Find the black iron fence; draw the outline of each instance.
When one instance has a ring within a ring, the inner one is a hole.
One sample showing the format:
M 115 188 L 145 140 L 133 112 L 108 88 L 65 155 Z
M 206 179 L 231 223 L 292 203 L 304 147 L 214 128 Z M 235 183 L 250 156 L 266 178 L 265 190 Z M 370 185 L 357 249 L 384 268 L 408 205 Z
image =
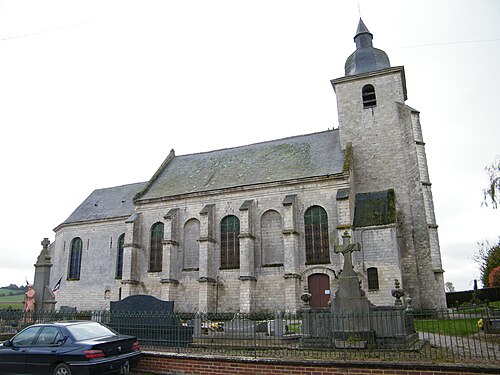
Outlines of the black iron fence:
M 373 310 L 366 314 L 333 314 L 329 311 L 303 311 L 295 313 L 272 312 L 243 314 L 239 313 L 187 313 L 84 311 L 57 311 L 53 312 L 39 311 L 28 313 L 21 310 L 0 310 L 0 334 L 4 340 L 25 327 L 34 323 L 61 320 L 91 320 L 103 322 L 121 333 L 138 336 L 143 350 L 235 356 L 281 358 L 334 359 L 413 360 L 451 362 L 484 362 L 500 364 L 500 311 L 489 308 L 479 307 L 459 310 L 409 311 L 401 309 L 383 309 Z

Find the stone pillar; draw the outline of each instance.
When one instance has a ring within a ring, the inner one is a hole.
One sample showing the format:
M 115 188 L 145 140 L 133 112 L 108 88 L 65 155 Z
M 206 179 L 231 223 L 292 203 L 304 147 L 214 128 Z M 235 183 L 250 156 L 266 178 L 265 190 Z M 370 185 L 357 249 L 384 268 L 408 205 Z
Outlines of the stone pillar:
M 337 232 L 337 238 L 341 239 L 345 230 L 351 230 L 353 221 L 353 211 L 354 213 L 353 204 L 353 200 L 351 199 L 350 188 L 343 188 L 338 190 L 336 195 L 337 209 L 338 224 L 336 228 Z
M 301 291 L 301 277 L 299 273 L 299 232 L 296 230 L 297 226 L 297 195 L 288 195 L 283 199 L 284 219 L 283 239 L 284 241 L 284 255 L 285 301 L 285 310 L 288 312 L 294 312 L 301 308 L 299 299 Z
M 212 312 L 216 310 L 216 292 L 215 257 L 215 246 L 216 240 L 214 239 L 215 227 L 214 217 L 215 213 L 215 204 L 209 204 L 204 207 L 200 213 L 200 228 L 199 251 L 199 276 L 198 280 L 200 284 L 199 291 L 199 299 L 198 308 L 200 312 Z
M 54 294 L 49 284 L 50 280 L 50 273 L 52 265 L 50 255 L 48 248 L 50 241 L 45 237 L 41 243 L 43 248 L 39 255 L 35 264 L 34 263 L 35 269 L 34 283 L 33 285 L 35 293 L 35 310 L 54 311 L 56 302 Z
M 173 208 L 164 216 L 165 222 L 165 227 L 163 244 L 162 269 L 160 282 L 162 283 L 161 292 L 161 299 L 168 301 L 174 301 L 176 298 L 177 287 L 179 283 L 178 278 L 177 254 L 179 245 L 179 217 L 179 208 Z
M 141 244 L 141 227 L 140 223 L 141 217 L 141 213 L 134 213 L 125 221 L 126 227 L 123 256 L 123 271 L 121 285 L 122 283 L 122 299 L 131 295 L 139 294 L 139 276 L 138 253 L 142 248 Z
M 254 247 L 255 237 L 253 234 L 253 220 L 254 200 L 246 200 L 240 208 L 240 233 L 239 237 L 240 255 L 240 274 L 239 278 L 240 282 L 240 312 L 246 313 L 252 311 L 254 304 L 256 280 L 255 275 L 255 262 Z

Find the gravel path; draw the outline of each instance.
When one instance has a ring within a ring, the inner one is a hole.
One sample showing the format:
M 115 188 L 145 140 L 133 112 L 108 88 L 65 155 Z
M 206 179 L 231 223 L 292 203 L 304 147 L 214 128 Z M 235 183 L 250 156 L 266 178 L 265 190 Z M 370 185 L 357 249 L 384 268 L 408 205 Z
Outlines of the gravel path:
M 469 336 L 462 337 L 458 336 L 449 336 L 438 334 L 419 332 L 419 339 L 428 341 L 433 348 L 440 348 L 451 351 L 457 357 L 474 359 L 479 358 L 495 360 L 500 360 L 500 335 L 496 334 L 488 334 L 480 333 Z

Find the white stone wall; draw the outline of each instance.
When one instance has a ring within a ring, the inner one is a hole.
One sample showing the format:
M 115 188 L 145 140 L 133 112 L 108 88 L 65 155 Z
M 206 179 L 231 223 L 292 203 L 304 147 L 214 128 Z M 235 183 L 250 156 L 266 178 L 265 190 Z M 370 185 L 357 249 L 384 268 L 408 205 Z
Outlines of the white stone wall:
M 262 311 L 266 310 L 273 311 L 285 311 L 285 280 L 283 276 L 283 267 L 268 267 L 262 269 L 257 281 L 256 290 L 256 302 L 255 307 L 256 311 Z
M 286 208 L 283 204 L 284 196 L 296 194 L 296 234 L 292 235 L 298 242 L 297 275 L 302 274 L 309 268 L 305 266 L 304 213 L 310 206 L 318 205 L 324 208 L 328 215 L 331 264 L 319 266 L 340 271 L 342 258 L 334 252 L 334 245 L 337 240 L 336 228 L 339 223 L 336 198 L 337 188 L 349 186 L 341 179 L 324 179 L 315 182 L 247 189 L 208 196 L 196 196 L 189 198 L 137 206 L 138 217 L 133 225 L 127 224 L 129 229 L 141 234 L 134 236 L 127 232 L 126 239 L 133 244 L 134 257 L 128 273 L 124 269 L 124 275 L 136 275 L 134 284 L 122 285 L 121 280 L 115 280 L 117 238 L 126 230 L 125 218 L 113 221 L 91 224 L 64 226 L 57 231 L 53 257 L 54 266 L 50 281 L 55 284 L 63 272 L 63 282 L 57 297 L 58 305 L 77 306 L 79 310 L 108 308 L 110 300 L 127 297 L 119 289 L 130 290 L 132 294 L 148 294 L 161 298 L 169 297 L 175 299 L 176 311 L 196 311 L 204 297 L 199 294 L 203 288 L 212 296 L 209 305 L 213 307 L 217 304 L 218 311 L 240 311 L 242 295 L 250 293 L 252 299 L 248 308 L 265 310 L 284 309 L 287 304 L 285 297 L 285 282 L 285 266 L 279 266 L 280 252 L 275 253 L 270 265 L 262 256 L 262 234 L 274 236 L 268 246 L 280 246 L 285 235 L 278 233 L 278 216 L 283 220 Z M 243 216 L 249 214 L 251 222 L 250 229 L 254 248 L 253 275 L 255 281 L 241 281 L 239 270 L 219 270 L 220 258 L 220 221 L 227 215 Z M 215 273 L 212 281 L 208 280 L 206 286 L 200 288 L 199 271 L 194 267 L 186 267 L 186 262 L 191 266 L 196 263 L 184 253 L 185 242 L 190 247 L 194 245 L 193 230 L 185 231 L 186 223 L 203 222 L 199 212 L 208 204 L 214 204 L 212 250 L 207 251 Z M 166 244 L 170 252 L 178 252 L 168 258 L 176 264 L 170 264 L 168 272 L 148 272 L 151 227 L 158 221 L 166 224 L 166 235 L 178 239 L 179 244 Z M 69 249 L 72 238 L 79 236 L 83 242 L 81 280 L 66 281 Z M 239 210 L 245 200 L 253 200 L 251 213 Z M 177 209 L 174 228 L 169 228 L 167 224 L 175 220 L 164 216 L 173 209 Z M 299 284 L 294 293 L 299 293 L 307 283 L 307 278 L 301 279 L 299 275 Z M 271 221 L 262 220 L 264 214 L 275 213 Z M 242 283 L 254 283 L 254 287 L 241 289 Z M 300 301 L 291 301 L 288 306 L 300 306 Z M 263 221 L 268 228 L 260 227 Z M 109 290 L 105 300 L 105 290 Z
M 268 265 L 279 264 L 283 264 L 284 260 L 284 242 L 282 234 L 283 230 L 283 227 L 281 215 L 275 210 L 268 210 L 261 217 L 261 221 L 260 236 L 261 240 L 260 253 L 257 249 L 256 264 Z
M 359 229 L 354 232 L 354 240 L 361 245 L 361 251 L 353 253 L 353 262 L 354 268 L 362 281 L 362 287 L 365 292 L 368 299 L 375 305 L 393 305 L 395 300 L 391 294 L 391 290 L 394 289 L 394 282 L 397 278 L 401 283 L 402 279 L 400 260 L 397 237 L 397 229 L 395 225 L 383 227 L 370 227 Z M 366 270 L 372 267 L 377 268 L 379 280 L 379 290 L 369 290 Z
M 200 224 L 199 220 L 193 218 L 188 220 L 183 227 L 184 231 L 183 236 L 183 240 L 184 246 L 180 247 L 180 251 L 182 254 L 182 269 L 190 269 L 199 267 L 199 243 L 198 241 L 200 237 Z
M 56 309 L 62 306 L 78 307 L 79 310 L 96 309 L 108 309 L 110 300 L 118 300 L 120 295 L 121 280 L 115 278 L 116 270 L 118 237 L 125 232 L 125 219 L 121 220 L 64 227 L 56 233 L 56 237 L 52 248 L 51 261 L 53 265 L 51 271 L 50 284 L 51 288 L 62 277 L 60 289 L 56 293 Z M 83 243 L 80 276 L 80 280 L 67 280 L 69 259 L 72 240 L 77 237 L 81 238 Z

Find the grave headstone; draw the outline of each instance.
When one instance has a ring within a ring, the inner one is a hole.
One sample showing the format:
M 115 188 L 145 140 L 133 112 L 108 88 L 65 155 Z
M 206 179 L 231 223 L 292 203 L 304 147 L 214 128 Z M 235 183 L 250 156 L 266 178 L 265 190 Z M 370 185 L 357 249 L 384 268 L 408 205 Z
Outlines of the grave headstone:
M 186 346 L 192 342 L 193 331 L 193 327 L 183 325 L 180 319 L 174 313 L 174 301 L 163 301 L 148 295 L 132 295 L 120 301 L 110 301 L 110 321 L 109 325 L 120 333 L 137 336 L 140 342 L 144 345 L 175 346 Z

